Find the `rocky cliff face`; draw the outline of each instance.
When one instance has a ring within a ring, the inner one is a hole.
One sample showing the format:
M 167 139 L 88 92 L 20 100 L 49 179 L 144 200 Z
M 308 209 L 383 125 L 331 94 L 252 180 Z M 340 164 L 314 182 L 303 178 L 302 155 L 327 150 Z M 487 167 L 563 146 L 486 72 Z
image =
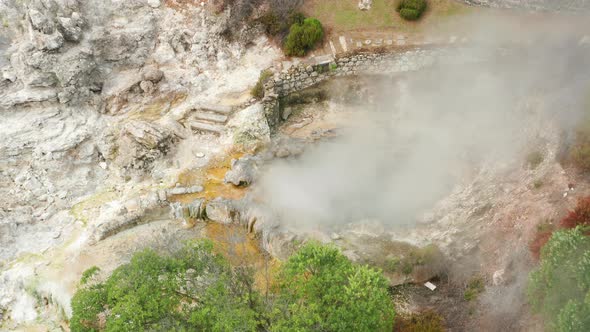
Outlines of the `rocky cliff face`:
M 26 277 L 14 270 L 24 271 L 18 259 L 30 255 L 38 255 L 72 240 L 72 232 L 92 225 L 94 213 L 105 203 L 117 198 L 137 195 L 138 187 L 169 185 L 165 176 L 168 169 L 178 169 L 187 159 L 186 152 L 197 148 L 206 149 L 219 141 L 215 136 L 200 135 L 184 124 L 184 118 L 202 103 L 227 103 L 227 110 L 249 101 L 248 88 L 256 82 L 260 70 L 269 66 L 279 53 L 255 28 L 243 26 L 234 42 L 221 37 L 228 21 L 229 12 L 215 13 L 206 2 L 166 0 L 0 0 L 0 177 L 0 286 L 0 320 L 29 321 L 37 317 L 27 301 L 22 302 L 25 280 L 36 272 L 27 270 Z

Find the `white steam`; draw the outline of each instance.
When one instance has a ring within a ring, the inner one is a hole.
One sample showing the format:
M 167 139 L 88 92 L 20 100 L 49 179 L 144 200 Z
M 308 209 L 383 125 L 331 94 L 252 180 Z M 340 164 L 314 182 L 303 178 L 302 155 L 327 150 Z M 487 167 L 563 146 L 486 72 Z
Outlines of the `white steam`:
M 260 196 L 271 210 L 278 214 L 283 225 L 300 227 L 308 225 L 344 223 L 366 218 L 375 218 L 385 223 L 398 224 L 415 222 L 418 216 L 446 194 L 471 171 L 484 163 L 522 163 L 526 147 L 536 135 L 542 135 L 542 121 L 560 121 L 564 127 L 575 123 L 588 85 L 588 48 L 580 46 L 570 27 L 559 32 L 544 25 L 533 31 L 519 31 L 509 38 L 500 38 L 506 30 L 505 23 L 470 20 L 474 39 L 487 37 L 486 42 L 468 51 L 464 49 L 451 57 L 485 56 L 493 60 L 471 65 L 447 65 L 405 75 L 371 87 L 376 95 L 376 103 L 359 109 L 352 125 L 337 138 L 317 144 L 295 160 L 274 162 L 264 173 L 257 187 Z M 539 105 L 530 100 L 543 100 Z

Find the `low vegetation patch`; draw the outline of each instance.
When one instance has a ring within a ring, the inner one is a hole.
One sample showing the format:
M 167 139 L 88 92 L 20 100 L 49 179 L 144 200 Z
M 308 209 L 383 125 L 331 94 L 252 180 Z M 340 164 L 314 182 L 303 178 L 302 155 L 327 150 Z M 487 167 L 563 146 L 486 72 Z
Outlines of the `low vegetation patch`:
M 426 0 L 402 0 L 399 4 L 397 9 L 401 17 L 407 20 L 411 21 L 418 20 L 422 15 L 425 11 L 427 7 L 427 3 Z
M 285 54 L 291 56 L 304 56 L 307 52 L 315 47 L 315 45 L 323 39 L 324 33 L 322 25 L 319 20 L 312 18 L 305 18 L 302 23 L 297 22 L 291 25 L 289 32 L 284 45 Z
M 590 106 L 587 106 L 587 113 L 585 117 L 580 120 L 575 131 L 572 143 L 568 146 L 566 154 L 566 161 L 583 172 L 590 172 Z
M 536 150 L 531 152 L 527 154 L 526 161 L 527 166 L 531 169 L 535 169 L 542 163 L 544 159 L 544 154 L 540 151 Z
M 272 76 L 272 72 L 269 70 L 265 70 L 263 71 L 262 71 L 256 84 L 253 88 L 252 87 L 251 93 L 255 98 L 262 99 L 264 96 L 264 83 Z
M 247 265 L 234 266 L 223 256 L 215 252 L 212 242 L 208 241 L 189 242 L 176 253 L 166 257 L 148 249 L 134 255 L 130 263 L 120 266 L 102 283 L 90 277 L 99 270 L 95 266 L 83 274 L 83 282 L 71 301 L 73 313 L 70 323 L 71 331 L 78 331 L 392 331 L 394 312 L 388 290 L 388 282 L 380 271 L 364 266 L 354 265 L 334 247 L 311 243 L 305 245 L 285 262 L 275 273 L 271 287 L 263 292 L 257 289 L 252 267 Z
M 579 199 L 576 206 L 574 210 L 569 212 L 567 216 L 560 221 L 559 225 L 560 227 L 569 229 L 574 228 L 578 226 L 590 226 L 590 195 Z
M 579 199 L 574 210 L 568 212 L 566 216 L 558 222 L 556 226 L 550 221 L 546 221 L 538 225 L 536 236 L 529 246 L 532 255 L 535 259 L 539 259 L 541 256 L 542 249 L 549 240 L 554 232 L 558 229 L 572 229 L 580 226 L 589 231 L 588 227 L 590 227 L 590 195 Z
M 482 277 L 481 276 L 477 276 L 472 278 L 471 279 L 468 283 L 464 292 L 464 299 L 467 301 L 472 301 L 476 299 L 485 289 L 485 283 Z
M 444 320 L 442 316 L 432 310 L 422 311 L 424 312 L 413 313 L 409 315 L 401 316 L 396 319 L 396 323 L 394 328 L 394 332 L 445 332 Z

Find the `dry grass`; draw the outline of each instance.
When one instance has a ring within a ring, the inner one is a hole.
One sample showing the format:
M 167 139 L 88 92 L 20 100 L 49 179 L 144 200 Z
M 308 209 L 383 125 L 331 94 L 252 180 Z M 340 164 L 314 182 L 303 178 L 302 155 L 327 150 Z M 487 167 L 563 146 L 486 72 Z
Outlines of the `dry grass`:
M 373 0 L 373 5 L 370 11 L 362 11 L 357 8 L 358 0 L 306 0 L 303 10 L 306 15 L 318 18 L 330 33 L 340 33 L 350 31 L 379 30 L 385 30 L 393 29 L 397 31 L 413 32 L 421 29 L 426 26 L 438 23 L 452 16 L 462 14 L 469 11 L 469 7 L 453 0 L 429 0 L 427 9 L 424 15 L 419 21 L 413 22 L 409 22 L 402 19 L 396 11 L 398 0 Z

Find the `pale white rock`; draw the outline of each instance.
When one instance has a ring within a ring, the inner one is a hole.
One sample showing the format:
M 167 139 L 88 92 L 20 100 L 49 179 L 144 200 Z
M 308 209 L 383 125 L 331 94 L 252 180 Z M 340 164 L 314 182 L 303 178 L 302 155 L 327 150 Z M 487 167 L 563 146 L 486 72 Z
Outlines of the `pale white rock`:
M 147 2 L 149 6 L 153 8 L 157 8 L 160 7 L 161 3 L 160 0 L 148 0 Z
M 494 272 L 492 277 L 493 285 L 497 286 L 502 284 L 504 282 L 504 278 L 505 270 L 503 269 L 501 269 Z
M 361 10 L 370 10 L 372 5 L 372 0 L 360 0 L 358 4 L 358 8 Z
M 227 138 L 234 144 L 241 145 L 248 149 L 268 144 L 270 141 L 270 129 L 264 113 L 264 109 L 261 103 L 257 103 L 237 112 L 227 124 L 226 127 L 228 130 Z

